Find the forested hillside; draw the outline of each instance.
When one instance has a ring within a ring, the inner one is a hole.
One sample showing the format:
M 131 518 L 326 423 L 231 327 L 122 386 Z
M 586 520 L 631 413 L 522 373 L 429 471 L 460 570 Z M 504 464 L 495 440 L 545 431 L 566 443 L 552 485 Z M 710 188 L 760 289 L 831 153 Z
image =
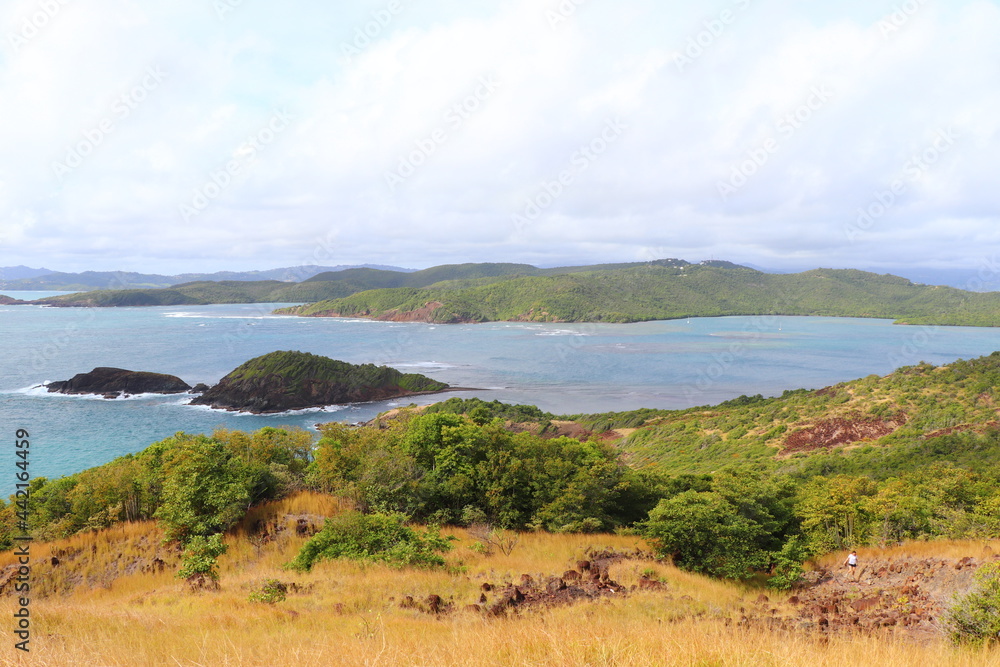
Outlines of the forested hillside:
M 902 278 L 853 270 L 817 270 L 796 274 L 776 275 L 736 266 L 649 264 L 631 268 L 516 277 L 475 283 L 441 283 L 424 288 L 400 287 L 365 291 L 346 297 L 278 311 L 283 314 L 311 316 L 346 316 L 393 320 L 416 320 L 445 323 L 499 321 L 582 322 L 623 322 L 705 316 L 742 315 L 804 315 L 887 318 L 910 324 L 929 323 L 948 325 L 997 326 L 1000 322 L 1000 294 L 966 292 L 952 288 L 918 285 Z

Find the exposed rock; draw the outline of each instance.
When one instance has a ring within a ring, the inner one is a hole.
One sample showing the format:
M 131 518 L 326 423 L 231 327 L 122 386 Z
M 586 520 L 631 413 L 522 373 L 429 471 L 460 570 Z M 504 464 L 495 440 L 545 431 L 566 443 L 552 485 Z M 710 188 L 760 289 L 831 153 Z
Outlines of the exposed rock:
M 150 393 L 165 394 L 173 394 L 187 392 L 192 388 L 177 376 L 107 367 L 99 367 L 90 372 L 78 374 L 69 380 L 54 382 L 47 385 L 48 391 L 66 394 L 90 394 L 101 395 L 106 398 L 115 398 L 122 394 L 129 395 Z
M 16 305 L 30 303 L 25 301 L 10 297 L 6 295 L 0 295 L 0 305 Z

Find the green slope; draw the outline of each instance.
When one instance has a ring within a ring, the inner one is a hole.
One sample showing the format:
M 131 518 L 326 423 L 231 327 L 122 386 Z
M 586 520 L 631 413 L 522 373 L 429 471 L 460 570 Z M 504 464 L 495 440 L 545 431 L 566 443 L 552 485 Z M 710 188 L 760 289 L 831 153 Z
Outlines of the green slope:
M 343 297 L 358 292 L 362 287 L 341 282 L 291 283 L 274 280 L 262 281 L 200 281 L 181 284 L 165 289 L 101 290 L 57 296 L 38 300 L 34 302 L 58 306 L 114 307 L 131 306 L 185 305 L 199 305 L 241 303 L 283 303 L 306 302 Z
M 424 288 L 397 288 L 370 290 L 347 297 L 280 311 L 284 314 L 313 316 L 332 315 L 398 319 L 422 319 L 441 323 L 499 321 L 624 322 L 704 316 L 743 315 L 797 315 L 888 318 L 906 323 L 983 326 L 1000 326 L 1000 294 L 967 292 L 953 288 L 916 285 L 902 278 L 853 270 L 820 269 L 797 274 L 774 275 L 739 266 L 688 265 L 680 267 L 646 264 L 634 268 L 576 272 L 549 276 L 525 276 L 473 285 L 440 284 Z M 404 314 L 426 308 L 433 311 L 416 318 Z

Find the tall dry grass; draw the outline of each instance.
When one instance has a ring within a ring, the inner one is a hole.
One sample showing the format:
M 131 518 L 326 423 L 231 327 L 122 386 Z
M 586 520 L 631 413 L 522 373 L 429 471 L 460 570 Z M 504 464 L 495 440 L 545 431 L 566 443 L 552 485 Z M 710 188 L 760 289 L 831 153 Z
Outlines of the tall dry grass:
M 211 665 L 460 665 L 467 666 L 554 665 L 808 665 L 813 666 L 878 665 L 882 667 L 1000 664 L 1000 653 L 961 651 L 942 641 L 918 646 L 884 637 L 814 637 L 741 629 L 731 622 L 761 591 L 708 579 L 653 561 L 625 561 L 612 566 L 611 577 L 627 586 L 648 575 L 668 582 L 665 591 L 635 591 L 627 597 L 524 612 L 507 618 L 488 618 L 461 608 L 478 599 L 482 582 L 518 581 L 521 574 L 559 574 L 580 559 L 588 547 L 630 550 L 643 545 L 638 538 L 612 535 L 572 535 L 524 534 L 511 554 L 484 555 L 472 548 L 477 538 L 462 529 L 445 531 L 456 538 L 445 570 L 404 570 L 341 561 L 320 563 L 308 574 L 281 569 L 306 541 L 290 530 L 260 548 L 247 541 L 252 522 L 228 536 L 229 552 L 220 559 L 221 591 L 194 594 L 171 573 L 124 575 L 98 587 L 82 586 L 66 593 L 32 599 L 32 654 L 15 653 L 12 633 L 0 646 L 0 663 L 27 665 Z M 157 543 L 163 537 L 154 524 L 136 524 L 47 545 L 32 545 L 38 557 L 74 545 L 94 554 L 93 569 L 106 571 L 116 554 Z M 328 514 L 345 508 L 321 497 L 305 495 L 258 509 L 254 520 L 276 521 L 287 515 Z M 274 606 L 248 601 L 249 593 L 268 577 L 299 585 L 300 590 Z M 398 605 L 405 595 L 420 600 L 433 593 L 453 602 L 458 610 L 438 617 Z M 940 553 L 961 553 L 967 544 L 935 543 Z M 0 600 L 0 617 L 11 620 L 14 600 Z

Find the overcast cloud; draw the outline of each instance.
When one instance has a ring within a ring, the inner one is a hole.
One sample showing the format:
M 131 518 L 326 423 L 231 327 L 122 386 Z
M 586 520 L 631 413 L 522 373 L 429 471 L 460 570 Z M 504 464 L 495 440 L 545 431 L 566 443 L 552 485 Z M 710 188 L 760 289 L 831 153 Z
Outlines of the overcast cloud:
M 679 257 L 696 260 L 712 257 L 779 268 L 914 266 L 974 269 L 992 256 L 1000 235 L 996 156 L 1000 154 L 1000 6 L 988 0 L 840 2 L 589 0 L 301 2 L 281 4 L 259 0 L 8 0 L 0 12 L 0 265 L 24 264 L 68 271 L 121 269 L 163 273 L 257 269 L 288 265 L 378 263 L 419 268 L 452 261 L 522 261 L 541 265 Z

